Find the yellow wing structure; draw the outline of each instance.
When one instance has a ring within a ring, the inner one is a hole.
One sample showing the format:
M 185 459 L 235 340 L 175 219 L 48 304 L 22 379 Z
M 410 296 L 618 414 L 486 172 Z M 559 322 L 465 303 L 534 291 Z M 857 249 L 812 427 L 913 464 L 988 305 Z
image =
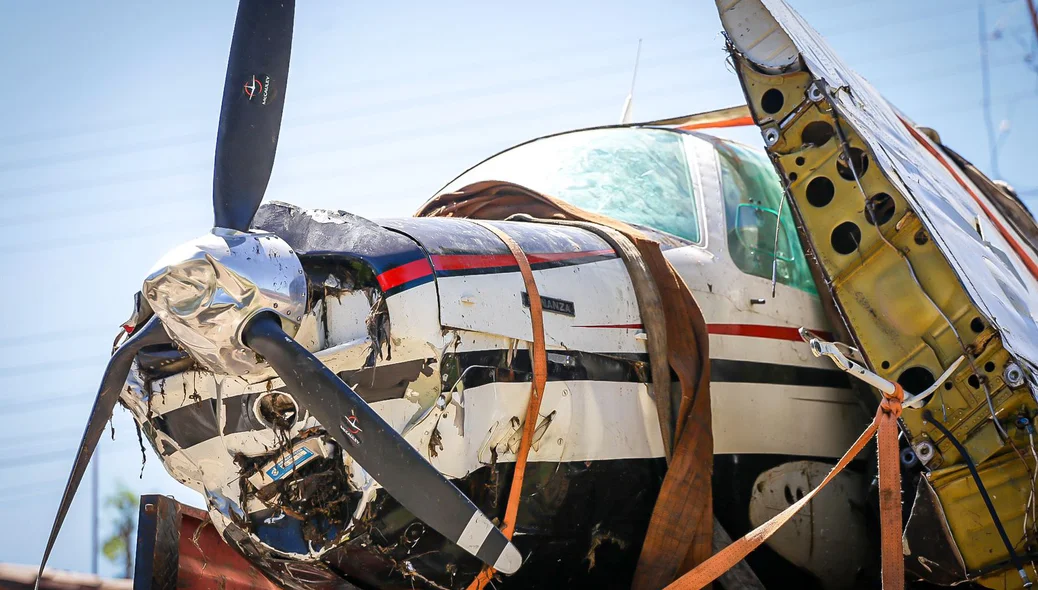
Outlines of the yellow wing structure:
M 818 266 L 820 292 L 835 302 L 834 324 L 843 325 L 874 372 L 903 386 L 910 397 L 902 417 L 904 459 L 923 463 L 917 484 L 906 474 L 904 550 L 907 570 L 914 576 L 940 585 L 972 580 L 991 588 L 1016 588 L 1037 577 L 1032 562 L 1038 552 L 1035 518 L 1035 393 L 1038 389 L 1038 271 L 1034 221 L 1013 196 L 941 144 L 936 133 L 917 127 L 839 60 L 819 34 L 781 0 L 715 0 L 728 37 L 728 47 L 753 118 L 762 131 L 768 152 L 787 189 L 788 205 L 798 225 L 801 241 Z

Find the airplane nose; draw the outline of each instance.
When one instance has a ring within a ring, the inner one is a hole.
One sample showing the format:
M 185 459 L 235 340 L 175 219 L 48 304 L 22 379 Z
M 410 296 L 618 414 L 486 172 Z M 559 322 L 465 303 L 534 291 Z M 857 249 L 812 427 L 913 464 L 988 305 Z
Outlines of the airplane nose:
M 280 316 L 287 333 L 294 335 L 305 311 L 306 299 L 306 278 L 300 261 L 288 244 L 276 235 L 263 232 L 243 232 L 217 228 L 208 233 L 176 248 L 161 259 L 144 283 L 143 293 L 173 339 L 189 351 L 200 364 L 218 374 L 242 375 L 252 373 L 261 368 L 261 364 L 241 340 L 241 331 L 246 323 L 259 312 L 268 311 Z

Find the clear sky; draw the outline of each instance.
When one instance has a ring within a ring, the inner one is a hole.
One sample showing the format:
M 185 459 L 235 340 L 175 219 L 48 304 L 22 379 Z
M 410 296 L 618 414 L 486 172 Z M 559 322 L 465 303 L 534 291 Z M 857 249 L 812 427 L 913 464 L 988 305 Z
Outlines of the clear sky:
M 0 561 L 34 563 L 39 559 L 111 343 L 147 271 L 165 250 L 210 228 L 212 157 L 226 61 L 236 7 L 232 0 L 39 2 L 5 2 L 0 34 L 4 87 L 0 97 L 0 272 L 4 332 L 0 347 Z M 554 131 L 617 122 L 630 82 L 637 40 L 644 39 L 634 104 L 634 120 L 661 118 L 734 105 L 743 99 L 737 79 L 726 66 L 719 20 L 709 0 L 571 1 L 390 3 L 300 0 L 280 147 L 267 198 L 345 210 L 369 217 L 407 216 L 453 176 L 483 158 L 514 143 Z M 829 40 L 839 54 L 915 121 L 938 129 L 946 142 L 990 174 L 993 168 L 983 100 L 979 13 L 984 11 L 989 48 L 991 125 L 1000 147 L 1000 177 L 1038 198 L 1038 174 L 1033 143 L 1038 134 L 1035 42 L 1024 0 L 791 0 L 794 7 Z M 182 501 L 201 506 L 201 497 L 171 481 L 149 450 L 144 476 L 132 422 L 122 409 L 116 411 L 114 443 L 106 434 L 101 445 L 102 496 L 122 480 L 136 491 L 174 494 Z M 51 565 L 85 571 L 90 567 L 89 478 L 65 525 Z M 752 128 L 728 134 L 759 146 L 760 134 Z

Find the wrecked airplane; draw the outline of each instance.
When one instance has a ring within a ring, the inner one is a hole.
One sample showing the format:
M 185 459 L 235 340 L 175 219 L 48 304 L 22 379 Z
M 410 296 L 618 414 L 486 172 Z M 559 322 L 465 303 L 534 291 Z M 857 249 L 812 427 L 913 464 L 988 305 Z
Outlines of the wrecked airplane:
M 213 231 L 163 257 L 147 277 L 104 378 L 47 547 L 51 547 L 106 421 L 117 402 L 126 406 L 172 477 L 204 495 L 212 523 L 228 542 L 277 583 L 288 588 L 664 587 L 732 541 L 805 500 L 866 428 L 887 386 L 900 392 L 900 483 L 906 520 L 899 546 L 909 581 L 1021 588 L 1035 578 L 1035 370 L 1038 294 L 1034 220 L 1017 199 L 890 105 L 832 54 L 820 37 L 780 0 L 716 0 L 748 107 L 662 121 L 573 131 L 536 139 L 490 157 L 450 182 L 411 218 L 370 221 L 339 210 L 305 210 L 286 203 L 260 204 L 271 171 L 284 103 L 294 3 L 242 1 L 234 31 L 216 149 Z M 824 492 L 747 559 L 739 578 L 721 578 L 724 587 L 857 588 L 880 584 L 876 452 L 868 450 L 831 478 Z M 745 119 L 761 127 L 765 152 L 709 135 L 703 130 Z

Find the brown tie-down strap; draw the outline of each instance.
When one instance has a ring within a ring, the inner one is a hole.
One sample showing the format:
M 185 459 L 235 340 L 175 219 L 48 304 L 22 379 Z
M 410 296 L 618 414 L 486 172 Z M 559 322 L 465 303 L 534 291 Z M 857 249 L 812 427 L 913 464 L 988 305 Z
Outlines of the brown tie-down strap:
M 547 378 L 547 362 L 543 322 L 542 303 L 528 258 L 512 237 L 494 225 L 478 220 L 471 220 L 497 235 L 509 249 L 518 264 L 529 299 L 532 330 L 532 349 L 533 381 L 519 448 L 510 488 L 501 530 L 510 541 L 513 536 L 527 461 L 539 417 L 539 411 Z M 490 581 L 495 571 L 490 566 L 486 566 L 469 586 L 470 590 L 483 589 Z
M 415 215 L 421 217 L 435 216 L 502 220 L 521 212 L 539 218 L 587 221 L 615 229 L 634 242 L 654 278 L 663 303 L 669 363 L 680 384 L 681 400 L 676 416 L 673 457 L 657 498 L 632 585 L 635 590 L 659 590 L 712 555 L 713 517 L 711 486 L 713 451 L 709 385 L 709 338 L 703 315 L 690 290 L 663 255 L 658 244 L 633 227 L 611 218 L 595 214 L 514 184 L 498 181 L 485 181 L 468 186 L 457 192 L 438 196 L 426 203 Z
M 649 355 L 651 379 L 665 456 L 669 465 L 672 457 L 673 439 L 673 414 L 671 398 L 670 366 L 667 357 L 666 324 L 661 297 L 651 273 L 633 242 L 621 233 L 611 228 L 590 222 L 535 218 L 525 214 L 516 214 L 508 220 L 561 225 L 580 228 L 595 234 L 607 242 L 623 261 L 633 285 L 643 328 L 646 336 L 646 348 Z
M 900 467 L 897 420 L 901 413 L 904 394 L 901 385 L 896 385 L 894 394 L 885 394 L 875 418 L 819 485 L 780 513 L 733 543 L 668 586 L 666 590 L 698 590 L 712 582 L 762 544 L 801 509 L 856 457 L 870 441 L 873 435 L 877 436 L 879 471 L 879 494 L 881 529 L 882 583 L 883 590 L 901 590 L 904 586 L 904 562 L 902 540 L 902 525 Z

